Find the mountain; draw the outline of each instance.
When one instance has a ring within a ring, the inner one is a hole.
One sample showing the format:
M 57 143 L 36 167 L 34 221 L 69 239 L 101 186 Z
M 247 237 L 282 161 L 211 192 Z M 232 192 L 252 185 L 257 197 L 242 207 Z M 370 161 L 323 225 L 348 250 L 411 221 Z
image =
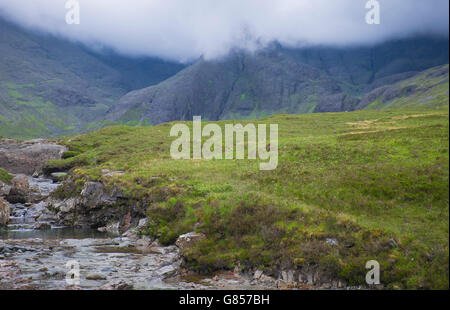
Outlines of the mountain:
M 189 66 L 153 58 L 132 58 L 118 55 L 111 50 L 93 51 L 84 46 L 53 36 L 26 30 L 0 18 L 0 124 L 0 136 L 17 137 L 52 137 L 90 131 L 112 124 L 144 125 L 176 120 L 191 120 L 193 115 L 200 115 L 209 120 L 258 118 L 277 113 L 298 113 L 350 111 L 355 109 L 393 107 L 412 87 L 418 104 L 431 101 L 428 97 L 436 93 L 441 100 L 448 102 L 448 95 L 445 91 L 445 76 L 448 84 L 448 66 L 444 67 L 439 80 L 428 81 L 426 86 L 414 85 L 423 79 L 419 72 L 449 63 L 448 39 L 418 37 L 387 42 L 374 46 L 337 48 L 329 47 L 287 48 L 275 43 L 264 49 L 254 53 L 234 51 L 222 59 L 212 60 L 200 59 Z
M 437 66 L 419 73 L 410 78 L 401 81 L 393 84 L 383 86 L 376 89 L 363 96 L 360 102 L 355 109 L 379 109 L 402 108 L 418 108 L 422 107 L 429 108 L 437 107 L 449 104 L 449 64 L 441 66 Z
M 139 59 L 123 57 L 112 52 L 102 53 L 93 52 L 82 46 L 50 35 L 46 35 L 25 30 L 1 19 L 0 20 L 0 135 L 19 137 L 55 136 L 74 133 L 101 126 L 106 112 L 121 96 L 132 90 L 161 82 L 181 70 L 185 66 L 153 58 L 143 58 Z
M 383 86 L 392 84 L 412 77 L 422 70 L 448 63 L 449 53 L 447 40 L 428 38 L 412 38 L 388 42 L 374 47 L 335 48 L 323 47 L 296 49 L 288 49 L 276 44 L 262 51 L 252 54 L 238 51 L 223 59 L 212 61 L 201 60 L 160 84 L 131 92 L 122 97 L 109 111 L 107 119 L 115 121 L 155 124 L 168 121 L 192 119 L 192 115 L 201 115 L 208 120 L 256 118 L 275 113 L 335 112 L 353 110 L 362 106 L 361 99 L 365 94 Z

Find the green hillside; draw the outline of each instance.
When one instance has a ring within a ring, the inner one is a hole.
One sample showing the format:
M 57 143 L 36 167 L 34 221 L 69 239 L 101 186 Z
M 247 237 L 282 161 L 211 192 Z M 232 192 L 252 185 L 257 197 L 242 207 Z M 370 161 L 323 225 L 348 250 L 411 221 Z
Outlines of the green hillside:
M 129 58 L 117 55 L 112 52 L 99 53 L 89 50 L 85 47 L 57 37 L 23 29 L 7 21 L 0 17 L 0 136 L 20 138 L 52 137 L 83 132 L 104 126 L 104 117 L 111 105 L 128 91 L 160 82 L 182 69 L 183 65 L 152 58 Z
M 364 96 L 357 108 L 375 109 L 379 110 L 383 109 L 404 108 L 434 108 L 448 105 L 449 101 L 449 64 L 432 68 L 417 74 L 410 78 L 403 80 L 392 85 L 385 86 L 377 89 Z
M 172 160 L 169 153 L 170 145 L 174 138 L 169 137 L 170 123 L 149 127 L 111 127 L 62 141 L 78 156 L 48 163 L 47 170 L 72 169 L 72 178 L 56 193 L 60 198 L 76 195 L 86 180 L 98 180 L 124 189 L 127 205 L 144 207 L 150 220 L 146 233 L 156 237 L 164 244 L 172 244 L 178 235 L 195 230 L 206 234 L 208 238 L 184 253 L 188 268 L 206 273 L 221 269 L 232 269 L 239 263 L 242 268 L 259 268 L 264 270 L 316 268 L 356 286 L 364 282 L 366 261 L 374 259 L 381 264 L 381 282 L 388 288 L 448 288 L 449 232 L 449 121 L 448 104 L 434 110 L 419 110 L 365 111 L 295 115 L 277 115 L 256 122 L 279 124 L 279 164 L 275 171 L 260 171 L 256 160 Z M 127 173 L 108 176 L 102 175 L 102 168 Z

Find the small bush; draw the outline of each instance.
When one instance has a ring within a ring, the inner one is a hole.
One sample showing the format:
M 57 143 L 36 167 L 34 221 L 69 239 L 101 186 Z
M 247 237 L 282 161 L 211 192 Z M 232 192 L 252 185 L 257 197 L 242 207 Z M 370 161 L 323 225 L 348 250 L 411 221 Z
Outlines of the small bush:
M 2 168 L 0 168 L 0 180 L 5 183 L 8 184 L 10 184 L 12 179 L 13 179 L 13 176 L 8 173 L 7 171 Z

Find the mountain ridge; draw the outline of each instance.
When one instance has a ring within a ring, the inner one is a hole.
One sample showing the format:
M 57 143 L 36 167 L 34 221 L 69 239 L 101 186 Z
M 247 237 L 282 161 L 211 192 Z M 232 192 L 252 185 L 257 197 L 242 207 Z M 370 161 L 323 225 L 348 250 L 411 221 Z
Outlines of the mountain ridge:
M 363 97 L 377 88 L 411 78 L 423 70 L 448 63 L 448 41 L 421 38 L 389 42 L 373 48 L 334 49 L 320 48 L 293 50 L 275 45 L 252 55 L 244 52 L 236 52 L 223 59 L 211 61 L 201 60 L 159 84 L 131 92 L 122 97 L 108 112 L 107 118 L 112 121 L 133 122 L 155 124 L 176 120 L 189 120 L 195 114 L 210 120 L 250 118 L 257 118 L 277 113 L 297 113 L 349 111 L 358 108 Z M 422 49 L 410 50 L 418 45 Z M 351 63 L 350 68 L 346 64 Z
M 277 43 L 253 53 L 236 50 L 226 57 L 214 60 L 200 59 L 192 64 L 185 65 L 152 58 L 129 58 L 118 55 L 111 51 L 97 52 L 80 45 L 53 36 L 29 31 L 0 18 L 0 93 L 0 135 L 16 138 L 53 137 L 87 132 L 114 124 L 137 125 L 149 125 L 178 120 L 191 120 L 193 115 L 200 115 L 207 120 L 236 119 L 255 119 L 279 113 L 299 114 L 304 113 L 349 111 L 370 106 L 371 102 L 365 102 L 379 88 L 412 78 L 424 70 L 449 63 L 448 39 L 418 37 L 387 42 L 371 47 L 330 47 L 320 46 L 298 49 L 284 47 Z

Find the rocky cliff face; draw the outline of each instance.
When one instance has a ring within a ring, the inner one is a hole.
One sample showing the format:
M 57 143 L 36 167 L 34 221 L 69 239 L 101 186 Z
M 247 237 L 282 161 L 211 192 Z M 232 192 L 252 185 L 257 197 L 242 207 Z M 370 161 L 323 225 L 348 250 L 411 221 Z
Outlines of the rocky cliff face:
M 418 108 L 422 107 L 432 108 L 442 106 L 449 103 L 449 65 L 435 67 L 416 74 L 404 80 L 377 88 L 364 95 L 356 107 L 358 109 L 386 109 L 396 107 L 413 107 Z
M 251 55 L 241 52 L 236 52 L 224 59 L 213 61 L 201 60 L 160 84 L 128 93 L 115 105 L 110 109 L 107 118 L 116 121 L 131 121 L 154 124 L 176 120 L 191 120 L 193 115 L 201 115 L 208 120 L 255 118 L 276 113 L 297 113 L 350 111 L 362 106 L 360 102 L 361 96 L 375 89 L 410 78 L 422 70 L 438 65 L 448 63 L 448 41 L 428 39 L 413 39 L 387 43 L 375 47 L 338 49 L 332 48 L 288 49 L 275 45 L 267 49 Z

